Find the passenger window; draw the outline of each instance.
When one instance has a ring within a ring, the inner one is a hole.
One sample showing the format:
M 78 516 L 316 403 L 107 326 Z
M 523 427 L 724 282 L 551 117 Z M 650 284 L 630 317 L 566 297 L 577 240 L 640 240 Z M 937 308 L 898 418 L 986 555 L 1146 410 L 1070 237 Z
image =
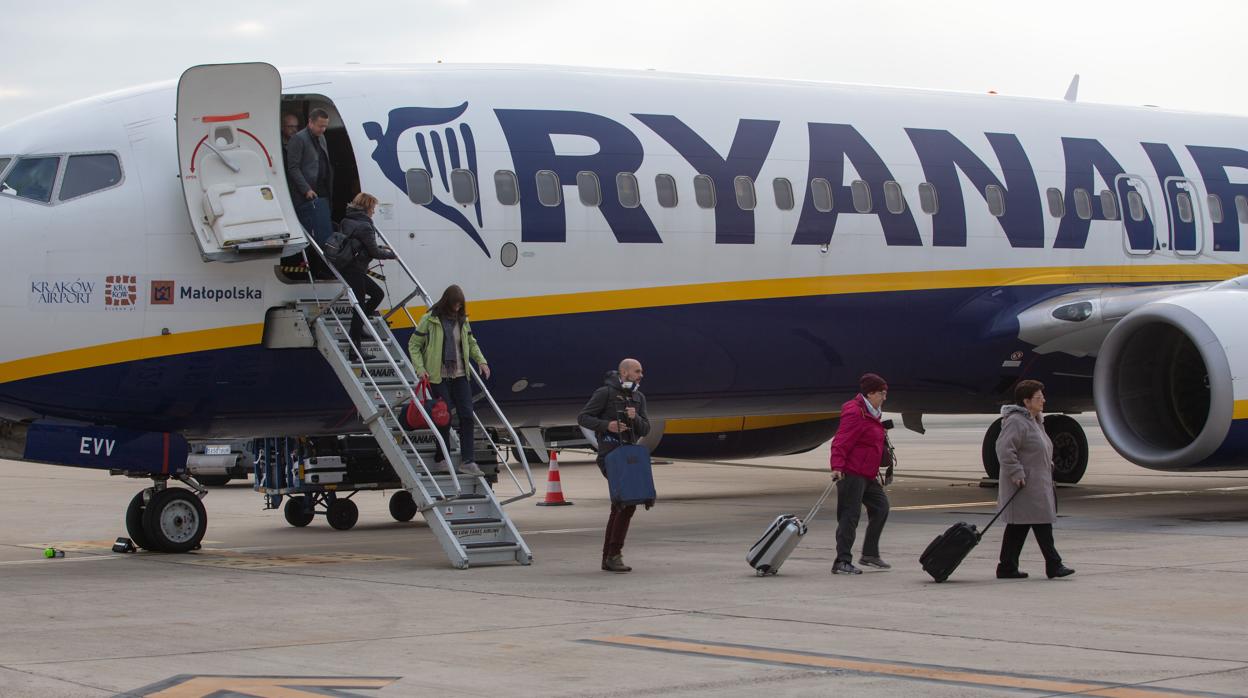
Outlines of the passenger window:
M 536 173 L 536 181 L 539 201 L 542 205 L 550 207 L 560 206 L 561 200 L 561 187 L 557 173 L 550 170 L 541 170 Z
M 1207 198 L 1208 209 L 1209 209 L 1211 222 L 1218 225 L 1224 221 L 1224 213 L 1222 203 L 1220 197 L 1215 194 L 1210 194 Z
M 923 212 L 930 215 L 935 215 L 939 209 L 938 197 L 934 186 L 930 183 L 924 182 L 919 185 L 920 205 Z
M 1242 195 L 1237 195 L 1235 198 L 1235 204 L 1239 223 L 1244 224 L 1248 224 L 1248 196 Z
M 0 185 L 0 193 L 11 195 L 19 198 L 46 203 L 50 201 L 60 157 L 33 157 L 31 158 L 19 158 Z
M 826 179 L 822 178 L 816 178 L 812 180 L 810 185 L 813 203 L 816 209 L 821 212 L 830 212 L 833 208 L 833 196 L 830 182 Z
M 661 206 L 669 208 L 676 207 L 678 203 L 677 186 L 675 178 L 669 174 L 658 174 L 655 179 L 658 200 Z
M 990 214 L 996 217 L 1002 217 L 1004 214 L 1004 193 L 1001 187 L 997 185 L 987 185 L 985 188 L 985 196 L 988 206 Z
M 734 178 L 734 186 L 735 196 L 738 206 L 743 210 L 753 210 L 757 205 L 756 193 L 752 179 L 747 176 L 738 176 Z
M 451 173 L 451 187 L 454 200 L 461 205 L 469 205 L 475 203 L 477 199 L 477 194 L 476 181 L 472 171 L 465 169 L 453 169 Z
M 1083 220 L 1090 220 L 1092 217 L 1091 200 L 1088 190 L 1081 188 L 1075 188 L 1073 191 L 1076 215 Z
M 1050 215 L 1055 218 L 1062 218 L 1065 214 L 1063 194 L 1061 190 L 1055 187 L 1047 188 L 1046 193 L 1049 211 Z
M 1110 190 L 1106 189 L 1101 192 L 1100 197 L 1103 215 L 1106 220 L 1118 220 L 1119 216 L 1117 199 L 1115 194 Z
M 1129 191 L 1127 196 L 1129 214 L 1132 220 L 1139 223 L 1145 219 L 1145 212 L 1142 197 L 1137 191 Z
M 1189 194 L 1185 192 L 1179 192 L 1176 196 L 1176 204 L 1178 211 L 1178 215 L 1182 223 L 1191 223 L 1193 220 L 1193 213 L 1192 202 Z
M 777 178 L 773 180 L 773 189 L 776 205 L 781 210 L 792 210 L 795 205 L 794 194 L 791 182 L 786 178 Z
M 600 206 L 602 198 L 601 189 L 598 177 L 593 171 L 581 171 L 577 173 L 576 179 L 579 197 L 582 204 L 591 207 L 596 207 Z
M 68 158 L 58 198 L 62 202 L 116 186 L 121 182 L 122 172 L 118 157 L 113 154 L 89 154 L 87 155 L 73 155 Z
M 853 206 L 858 213 L 869 213 L 872 209 L 871 193 L 868 184 L 862 180 L 856 180 L 851 183 L 851 191 Z
M 888 211 L 893 214 L 899 214 L 904 213 L 906 207 L 903 193 L 900 184 L 895 181 L 885 181 L 884 186 L 885 204 Z
M 427 170 L 421 169 L 409 169 L 405 174 L 408 196 L 411 202 L 418 205 L 429 205 L 433 200 L 433 192 L 431 176 Z
M 506 170 L 495 171 L 494 180 L 498 202 L 504 205 L 515 205 L 519 202 L 518 179 L 514 172 Z
M 616 184 L 619 201 L 622 207 L 631 208 L 637 208 L 640 204 L 639 182 L 633 173 L 625 172 L 617 173 L 616 180 Z
M 699 207 L 707 209 L 715 208 L 716 202 L 714 182 L 711 177 L 707 175 L 698 175 L 694 177 L 695 199 Z

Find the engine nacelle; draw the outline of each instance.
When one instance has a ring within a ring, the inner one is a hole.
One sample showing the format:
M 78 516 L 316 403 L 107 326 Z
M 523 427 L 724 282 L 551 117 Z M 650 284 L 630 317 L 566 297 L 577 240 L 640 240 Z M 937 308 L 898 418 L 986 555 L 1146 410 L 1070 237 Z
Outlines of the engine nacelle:
M 1159 470 L 1210 469 L 1221 470 L 1248 468 L 1248 292 L 1234 280 L 1204 291 L 1188 293 L 1146 304 L 1126 315 L 1109 333 L 1099 351 L 1095 370 L 1093 393 L 1099 421 L 1108 441 L 1124 458 L 1143 467 Z

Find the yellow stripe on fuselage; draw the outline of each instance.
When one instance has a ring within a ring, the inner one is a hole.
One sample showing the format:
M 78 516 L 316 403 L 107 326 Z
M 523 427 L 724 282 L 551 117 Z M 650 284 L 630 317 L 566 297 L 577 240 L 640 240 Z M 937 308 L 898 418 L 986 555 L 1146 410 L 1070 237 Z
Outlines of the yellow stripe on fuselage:
M 774 428 L 834 419 L 840 416 L 840 412 L 827 412 L 823 413 L 726 417 L 666 420 L 664 434 L 676 435 L 732 432 Z
M 480 321 L 734 301 L 850 294 L 1006 286 L 1131 283 L 1173 283 L 1221 280 L 1248 273 L 1248 265 L 1210 264 L 1060 267 L 884 273 L 707 283 L 471 301 L 472 320 Z M 262 324 L 245 325 L 126 340 L 36 356 L 0 364 L 0 382 L 5 382 L 148 358 L 259 344 L 262 334 Z M 397 315 L 399 327 L 411 326 L 404 313 Z
M 1242 419 L 1248 419 L 1248 400 L 1239 400 L 1234 402 L 1233 419 L 1237 420 Z

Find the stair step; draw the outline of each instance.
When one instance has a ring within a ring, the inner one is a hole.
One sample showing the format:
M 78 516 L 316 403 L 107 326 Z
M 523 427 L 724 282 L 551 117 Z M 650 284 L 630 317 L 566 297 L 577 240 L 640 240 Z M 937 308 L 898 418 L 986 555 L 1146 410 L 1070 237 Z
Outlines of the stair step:
M 461 527 L 476 527 L 501 526 L 504 522 L 498 518 L 486 517 L 483 518 L 448 519 L 448 523 L 454 528 Z
M 468 551 L 503 550 L 516 550 L 520 548 L 516 542 L 508 541 L 489 541 L 485 542 L 462 543 L 461 545 Z

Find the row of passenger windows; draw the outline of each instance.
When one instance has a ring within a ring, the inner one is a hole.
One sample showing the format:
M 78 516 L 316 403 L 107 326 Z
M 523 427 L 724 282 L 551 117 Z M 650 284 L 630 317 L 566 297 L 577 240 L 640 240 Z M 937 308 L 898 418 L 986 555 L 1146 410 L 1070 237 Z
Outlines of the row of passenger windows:
M 17 158 L 5 157 L 0 158 L 0 194 L 43 203 L 51 203 L 54 195 L 57 201 L 67 201 L 119 185 L 122 180 L 122 170 L 118 157 L 111 153 L 71 155 L 49 155 Z
M 478 198 L 475 176 L 466 168 L 451 171 L 450 188 L 454 201 L 464 205 L 475 204 Z M 553 207 L 562 204 L 562 185 L 556 172 L 542 169 L 536 173 L 537 198 L 542 205 Z M 409 196 L 413 202 L 423 206 L 433 201 L 434 193 L 432 177 L 427 170 L 413 169 L 406 172 Z M 603 204 L 602 188 L 597 173 L 582 170 L 575 175 L 578 198 L 584 206 L 597 207 Z M 520 190 L 518 177 L 513 171 L 499 170 L 493 175 L 498 202 L 504 205 L 519 204 Z M 633 173 L 621 172 L 615 178 L 619 205 L 636 209 L 641 203 L 639 181 Z M 834 209 L 833 186 L 826 178 L 814 178 L 809 183 L 812 204 L 819 212 L 830 212 Z M 744 210 L 753 210 L 759 204 L 754 180 L 747 176 L 736 176 L 733 181 L 736 206 Z M 715 183 L 710 176 L 700 174 L 693 178 L 694 200 L 700 208 L 713 209 L 718 205 Z M 676 178 L 669 174 L 658 174 L 655 178 L 656 195 L 660 206 L 671 208 L 679 204 Z M 864 180 L 854 180 L 850 186 L 851 202 L 856 213 L 871 213 L 875 211 L 871 188 Z M 906 212 L 907 203 L 901 184 L 891 180 L 883 183 L 884 209 L 893 215 Z M 771 184 L 777 209 L 793 210 L 796 200 L 792 182 L 786 178 L 774 178 Z M 1093 218 L 1093 193 L 1083 188 L 1075 188 L 1072 193 L 1075 216 L 1085 221 Z M 939 210 L 939 200 L 934 185 L 925 182 L 918 185 L 919 205 L 924 214 L 935 215 Z M 990 213 L 997 217 L 1005 216 L 1005 190 L 997 185 L 987 185 L 983 193 Z M 1118 196 L 1107 188 L 1099 193 L 1102 217 L 1108 220 L 1118 220 L 1120 215 Z M 1050 216 L 1060 219 L 1066 215 L 1066 199 L 1060 188 L 1049 188 L 1046 193 Z M 1135 222 L 1144 221 L 1147 215 L 1141 194 L 1133 190 L 1127 194 L 1127 215 Z M 1191 196 L 1180 191 L 1175 198 L 1178 217 L 1184 223 L 1192 222 L 1194 214 Z M 1220 196 L 1208 195 L 1207 201 L 1212 223 L 1223 223 L 1224 213 Z M 1248 197 L 1241 195 L 1234 200 L 1239 222 L 1248 224 Z

